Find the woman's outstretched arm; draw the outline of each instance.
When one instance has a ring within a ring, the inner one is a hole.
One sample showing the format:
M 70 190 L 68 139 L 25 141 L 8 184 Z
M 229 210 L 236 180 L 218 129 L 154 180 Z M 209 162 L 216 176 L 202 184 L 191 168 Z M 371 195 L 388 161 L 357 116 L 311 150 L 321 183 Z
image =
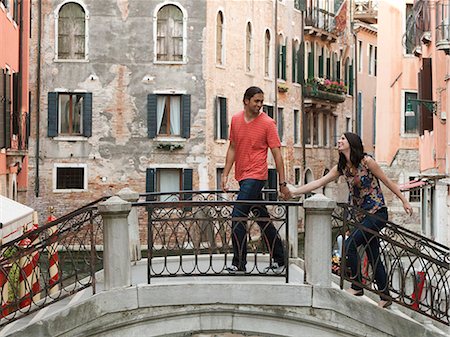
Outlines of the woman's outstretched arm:
M 293 197 L 298 197 L 299 195 L 308 193 L 327 184 L 332 181 L 337 179 L 339 177 L 339 173 L 337 169 L 337 166 L 334 166 L 326 175 L 318 179 L 307 184 L 301 186 L 297 186 L 289 185 L 288 186 Z
M 404 210 L 408 215 L 412 215 L 413 211 L 411 206 L 396 184 L 391 181 L 386 175 L 376 161 L 370 156 L 365 156 L 365 163 L 369 169 L 378 179 L 382 181 L 385 186 L 386 186 L 402 201 Z

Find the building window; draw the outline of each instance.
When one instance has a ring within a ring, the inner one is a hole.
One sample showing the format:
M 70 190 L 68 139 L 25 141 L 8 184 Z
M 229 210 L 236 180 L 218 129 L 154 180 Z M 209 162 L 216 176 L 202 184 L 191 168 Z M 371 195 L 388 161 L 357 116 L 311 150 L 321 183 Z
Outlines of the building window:
M 276 121 L 279 137 L 282 142 L 284 140 L 283 123 L 283 113 L 284 109 L 282 108 L 278 108 L 278 112 L 277 114 Z
M 265 105 L 263 105 L 263 112 L 267 114 L 267 115 L 273 119 L 275 119 L 274 113 L 274 109 L 273 106 Z
M 86 51 L 87 47 L 86 28 L 87 16 L 85 10 L 80 4 L 73 2 L 68 2 L 60 7 L 57 17 L 57 30 L 58 34 L 57 45 L 57 59 L 66 60 L 81 60 L 86 59 L 87 54 Z
M 154 138 L 158 136 L 171 136 L 189 138 L 190 134 L 190 112 L 191 108 L 190 103 L 190 95 L 177 95 L 151 94 L 148 97 L 148 134 L 149 138 Z
M 161 168 L 147 168 L 146 173 L 146 192 L 149 193 L 157 192 L 161 193 L 166 192 L 177 192 L 181 190 L 185 190 L 192 191 L 193 173 L 193 169 Z M 159 199 L 161 201 L 175 201 L 179 200 L 179 193 L 169 194 L 162 195 Z M 182 199 L 187 200 L 191 200 L 192 195 L 188 194 Z M 156 198 L 147 198 L 151 200 Z
M 369 67 L 368 71 L 369 75 L 375 76 L 377 75 L 376 71 L 377 53 L 377 47 L 372 45 L 369 45 Z
M 307 55 L 307 78 L 304 79 L 310 78 L 314 78 L 315 76 L 315 44 L 313 43 L 308 43 L 310 42 L 306 43 L 306 51 L 308 52 L 304 53 Z
M 405 47 L 405 53 L 408 54 L 412 54 L 415 46 L 415 35 L 416 33 L 414 27 L 415 24 L 414 19 L 415 21 L 414 14 L 413 5 L 412 3 L 408 3 L 407 5 L 406 3 L 405 14 L 405 35 L 404 39 L 405 41 L 404 45 Z
M 413 188 L 409 190 L 409 202 L 420 202 L 421 200 L 421 189 L 419 188 Z M 415 177 L 409 177 L 409 182 L 417 180 L 417 178 Z
M 312 127 L 311 129 L 312 119 L 312 112 L 306 112 L 305 116 L 304 135 L 304 139 L 305 145 L 310 145 L 312 144 L 311 139 L 312 141 L 311 133 Z
M 227 108 L 227 99 L 223 97 L 216 97 L 216 104 L 215 127 L 215 138 L 218 139 L 224 139 L 224 140 L 228 139 L 228 131 Z
M 295 181 L 294 179 L 295 185 L 297 185 L 301 183 L 300 178 L 301 180 L 301 172 L 300 168 L 295 168 L 294 172 L 295 176 Z
M 332 143 L 335 148 L 337 145 L 337 141 L 339 136 L 338 133 L 338 120 L 336 116 L 332 116 L 331 121 L 331 132 L 333 139 Z
M 301 68 L 301 62 L 303 62 L 300 57 L 300 44 L 298 40 L 292 40 L 292 82 L 297 83 L 301 83 L 301 75 L 302 77 Z
M 216 189 L 218 190 L 222 190 L 222 176 L 224 169 L 225 168 L 216 168 Z
M 323 114 L 323 140 L 323 144 L 321 144 L 325 147 L 328 147 L 329 145 L 329 137 L 330 139 L 329 130 L 329 119 L 327 114 Z
M 182 62 L 184 58 L 184 18 L 182 10 L 178 6 L 172 5 L 165 5 L 157 11 L 156 44 L 156 61 L 169 62 Z
M 249 22 L 247 23 L 246 32 L 246 71 L 251 71 L 252 65 L 252 30 L 251 23 Z
M 279 35 L 278 57 L 278 71 L 277 78 L 284 80 L 286 80 L 286 60 L 287 48 L 285 39 L 284 39 L 282 34 Z
M 373 133 L 372 142 L 375 146 L 376 142 L 376 95 L 373 99 L 373 109 L 372 107 L 373 112 L 373 116 L 372 120 L 373 126 Z
M 362 52 L 363 50 L 362 43 L 363 45 L 362 41 L 358 41 L 358 72 L 362 72 L 363 64 L 363 54 Z
M 48 92 L 48 137 L 65 136 L 79 136 L 90 137 L 92 134 L 92 93 L 64 93 Z
M 300 139 L 300 114 L 299 110 L 294 110 L 294 144 L 298 144 Z
M 271 38 L 270 33 L 268 29 L 266 29 L 265 34 L 265 49 L 264 60 L 264 73 L 265 77 L 269 77 L 270 75 L 270 64 L 271 46 L 270 48 L 271 42 Z
M 352 130 L 351 119 L 350 117 L 346 117 L 346 132 L 351 132 Z
M 223 52 L 224 40 L 224 28 L 223 30 L 224 21 L 223 14 L 220 10 L 217 15 L 216 37 L 216 62 L 219 66 L 224 64 Z
M 11 104 L 13 99 L 12 94 L 11 81 L 11 75 L 8 69 L 4 70 L 0 68 L 0 148 L 7 148 L 11 147 L 11 131 L 10 127 L 11 109 Z
M 55 164 L 54 171 L 54 191 L 63 191 L 67 192 L 78 191 L 83 191 L 87 190 L 87 164 Z
M 314 113 L 313 116 L 313 144 L 314 146 L 318 146 L 319 144 L 319 115 L 318 113 Z
M 412 99 L 417 99 L 417 93 L 413 92 L 405 92 L 404 97 L 404 113 L 403 111 L 404 119 L 404 132 L 408 134 L 417 134 L 419 130 L 419 111 L 417 102 L 409 101 Z

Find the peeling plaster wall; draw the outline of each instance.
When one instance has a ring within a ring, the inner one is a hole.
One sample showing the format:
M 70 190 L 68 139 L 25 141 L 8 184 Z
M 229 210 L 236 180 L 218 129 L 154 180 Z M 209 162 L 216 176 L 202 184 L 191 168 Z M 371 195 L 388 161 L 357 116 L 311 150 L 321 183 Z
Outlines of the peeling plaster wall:
M 187 14 L 187 63 L 179 65 L 154 64 L 153 18 L 156 7 L 165 1 L 141 0 L 85 0 L 78 2 L 84 5 L 88 13 L 88 61 L 74 62 L 55 61 L 55 9 L 65 1 L 59 0 L 42 0 L 41 81 L 39 136 L 39 198 L 34 195 L 36 171 L 36 88 L 36 68 L 32 69 L 31 88 L 33 94 L 30 148 L 30 167 L 28 204 L 37 209 L 42 217 L 46 216 L 47 206 L 55 206 L 57 217 L 108 193 L 115 193 L 127 186 L 139 192 L 145 192 L 145 179 L 146 169 L 157 163 L 159 167 L 188 167 L 194 169 L 194 189 L 199 188 L 198 170 L 205 171 L 205 88 L 203 78 L 203 56 L 202 49 L 206 10 L 204 1 L 181 0 L 173 2 L 183 7 Z M 183 142 L 185 148 L 172 152 L 156 149 L 158 141 L 147 138 L 147 94 L 164 90 L 173 90 L 191 95 L 191 137 Z M 72 141 L 58 140 L 47 137 L 47 93 L 60 90 L 92 92 L 93 101 L 92 136 L 81 140 Z M 88 188 L 86 192 L 54 193 L 53 170 L 56 163 L 87 164 Z M 33 4 L 33 38 L 31 48 L 31 60 L 37 60 L 37 0 Z M 106 181 L 102 181 L 101 177 L 106 177 Z

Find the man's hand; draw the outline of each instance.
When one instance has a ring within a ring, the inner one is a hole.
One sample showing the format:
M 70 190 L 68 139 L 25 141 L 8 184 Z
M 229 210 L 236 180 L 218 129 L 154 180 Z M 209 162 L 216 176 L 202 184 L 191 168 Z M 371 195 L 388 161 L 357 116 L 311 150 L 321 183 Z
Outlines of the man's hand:
M 228 176 L 222 175 L 221 180 L 221 186 L 223 191 L 226 192 L 228 191 Z
M 292 199 L 292 195 L 287 185 L 282 185 L 280 188 L 280 195 L 283 200 L 287 200 Z

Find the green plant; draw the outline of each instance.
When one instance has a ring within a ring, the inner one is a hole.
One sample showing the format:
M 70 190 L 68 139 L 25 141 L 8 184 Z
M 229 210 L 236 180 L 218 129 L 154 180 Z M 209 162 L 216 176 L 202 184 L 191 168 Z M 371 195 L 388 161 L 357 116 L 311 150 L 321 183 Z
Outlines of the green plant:
M 165 143 L 160 143 L 155 147 L 158 149 L 166 150 L 171 151 L 184 148 L 184 145 L 182 144 L 172 143 L 169 142 Z
M 308 78 L 307 82 L 306 80 L 306 85 L 314 88 L 318 90 L 329 92 L 331 93 L 342 94 L 347 92 L 347 88 L 344 83 L 343 81 L 332 81 L 328 79 L 324 78 Z

